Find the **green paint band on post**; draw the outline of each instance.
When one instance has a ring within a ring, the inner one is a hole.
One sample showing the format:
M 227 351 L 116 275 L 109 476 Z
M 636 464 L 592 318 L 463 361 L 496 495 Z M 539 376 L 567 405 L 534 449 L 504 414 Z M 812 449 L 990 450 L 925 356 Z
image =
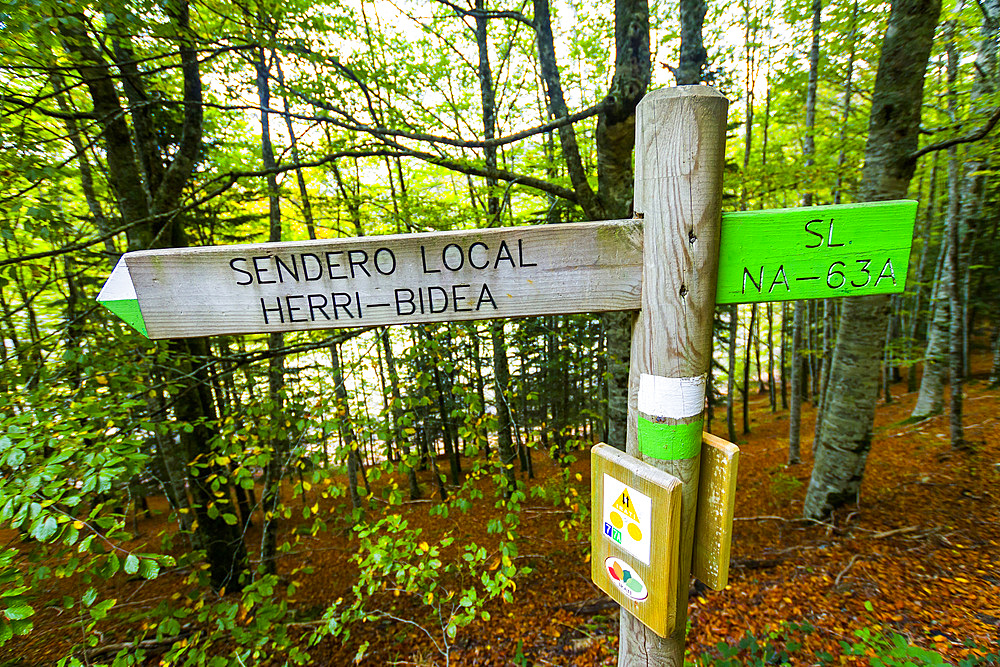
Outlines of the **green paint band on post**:
M 700 454 L 702 441 L 703 423 L 701 419 L 691 423 L 681 424 L 670 424 L 653 422 L 639 414 L 637 435 L 639 451 L 645 456 L 661 460 L 678 460 L 694 458 Z

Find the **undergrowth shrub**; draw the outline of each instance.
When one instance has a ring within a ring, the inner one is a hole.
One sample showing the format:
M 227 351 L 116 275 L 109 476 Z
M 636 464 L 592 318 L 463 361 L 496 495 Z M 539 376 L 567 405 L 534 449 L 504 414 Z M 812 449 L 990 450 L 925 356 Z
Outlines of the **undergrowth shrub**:
M 824 651 L 808 657 L 802 652 L 802 638 L 817 630 L 809 624 L 784 623 L 781 627 L 760 637 L 748 632 L 736 643 L 719 642 L 713 652 L 706 652 L 685 663 L 686 667 L 762 667 L 769 666 L 790 667 L 808 664 L 824 667 L 842 663 L 838 658 L 844 656 L 856 656 L 863 659 L 872 667 L 921 667 L 931 665 L 954 665 L 958 667 L 976 667 L 980 665 L 1000 665 L 1000 654 L 990 652 L 965 658 L 956 663 L 947 661 L 939 652 L 913 645 L 908 638 L 894 632 L 884 633 L 868 627 L 864 627 L 854 631 L 854 641 L 840 641 L 839 657 Z M 968 643 L 967 648 L 974 649 L 976 644 Z M 862 660 L 852 664 L 865 664 Z

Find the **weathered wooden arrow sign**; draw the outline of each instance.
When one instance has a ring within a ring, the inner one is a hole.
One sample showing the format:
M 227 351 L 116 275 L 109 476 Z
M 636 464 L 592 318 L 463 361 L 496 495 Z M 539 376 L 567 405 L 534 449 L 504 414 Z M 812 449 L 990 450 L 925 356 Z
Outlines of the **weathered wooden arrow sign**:
M 124 254 L 97 299 L 150 339 L 495 318 L 639 309 L 642 278 L 642 220 L 615 221 L 311 241 L 151 250 Z M 905 284 L 917 202 L 901 201 L 729 213 L 722 217 L 717 303 L 725 304 L 901 292 Z

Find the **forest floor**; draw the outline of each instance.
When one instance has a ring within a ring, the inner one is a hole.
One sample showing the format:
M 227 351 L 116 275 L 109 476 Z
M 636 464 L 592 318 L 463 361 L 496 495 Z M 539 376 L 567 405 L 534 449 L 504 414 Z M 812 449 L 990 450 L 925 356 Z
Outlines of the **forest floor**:
M 799 520 L 812 462 L 809 451 L 815 411 L 807 405 L 803 412 L 803 464 L 787 467 L 787 412 L 771 413 L 766 395 L 751 395 L 751 432 L 738 438 L 741 451 L 729 587 L 718 592 L 692 587 L 689 610 L 689 659 L 717 650 L 720 642 L 733 646 L 749 633 L 772 648 L 794 648 L 790 664 L 869 664 L 868 658 L 847 653 L 876 653 L 882 638 L 897 634 L 913 644 L 938 651 L 951 663 L 1000 648 L 1000 390 L 987 387 L 983 373 L 970 379 L 965 407 L 966 436 L 974 447 L 969 451 L 951 452 L 946 415 L 915 422 L 907 420 L 917 395 L 905 392 L 905 382 L 892 386 L 893 402 L 878 405 L 874 439 L 859 502 L 837 512 L 826 524 Z M 529 494 L 522 513 L 517 564 L 531 566 L 532 572 L 518 581 L 513 603 L 490 602 L 490 619 L 461 628 L 448 650 L 450 665 L 614 665 L 618 640 L 618 608 L 591 583 L 587 535 L 576 533 L 567 540 L 560 525 L 568 513 Z M 284 572 L 307 565 L 313 569 L 289 603 L 304 619 L 349 593 L 356 570 L 350 558 L 354 550 L 348 531 L 338 529 L 302 538 L 280 564 Z M 405 623 L 382 622 L 358 626 L 346 643 L 328 638 L 309 650 L 316 665 L 349 665 L 363 641 L 370 643 L 361 665 L 432 665 L 446 662 L 427 634 Z M 71 623 L 54 604 L 38 612 L 35 632 L 0 649 L 0 667 L 49 665 L 75 641 Z M 431 544 L 445 535 L 488 545 L 497 539 L 486 534 L 486 524 L 496 513 L 492 499 L 475 503 L 467 514 L 452 512 L 446 519 L 428 512 L 433 502 L 406 503 L 400 510 Z M 121 608 L 138 610 L 132 621 L 184 586 L 179 572 L 145 583 L 116 583 L 106 594 L 118 597 Z M 582 507 L 589 503 L 589 456 L 582 450 L 570 469 L 569 482 Z M 545 485 L 562 476 L 549 458 L 535 452 L 536 484 Z M 165 511 L 139 524 L 146 536 L 172 530 Z M 79 593 L 53 579 L 47 596 Z M 123 628 L 108 627 L 105 642 L 116 641 Z M 440 643 L 440 628 L 417 617 Z M 973 370 L 984 370 L 989 360 L 978 358 Z M 725 428 L 724 420 L 715 419 L 715 433 Z M 338 501 L 327 511 L 345 513 Z

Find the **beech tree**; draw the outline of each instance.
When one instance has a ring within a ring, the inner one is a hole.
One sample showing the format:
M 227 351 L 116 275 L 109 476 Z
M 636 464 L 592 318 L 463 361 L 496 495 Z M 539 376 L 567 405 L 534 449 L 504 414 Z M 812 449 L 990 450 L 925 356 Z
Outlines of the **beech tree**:
M 120 226 L 126 234 L 130 250 L 187 245 L 182 213 L 176 206 L 190 178 L 202 148 L 204 112 L 202 86 L 196 46 L 189 34 L 189 5 L 185 1 L 167 4 L 165 27 L 170 33 L 179 57 L 182 80 L 181 114 L 177 145 L 165 145 L 165 138 L 158 130 L 154 117 L 159 94 L 137 68 L 137 52 L 132 43 L 131 25 L 109 12 L 107 32 L 113 46 L 110 51 L 99 49 L 90 19 L 81 11 L 40 18 L 50 24 L 62 38 L 75 80 L 87 90 L 91 109 L 83 111 L 81 117 L 91 117 L 101 128 L 109 187 L 114 191 L 121 215 Z M 200 338 L 166 344 L 176 365 L 171 371 L 185 387 L 176 398 L 174 407 L 178 420 L 195 426 L 179 431 L 179 454 L 193 497 L 192 507 L 198 519 L 196 534 L 210 565 L 213 588 L 237 590 L 248 566 L 244 543 L 236 527 L 223 520 L 221 513 L 208 511 L 221 494 L 210 485 L 211 478 L 220 474 L 218 467 L 209 461 L 211 433 L 208 424 L 215 416 L 201 365 L 208 355 L 207 341 Z M 124 108 L 113 83 L 120 77 L 128 106 Z M 162 446 L 173 447 L 169 438 L 159 440 Z M 176 466 L 167 469 L 180 473 Z
M 811 518 L 820 518 L 857 497 L 871 443 L 880 364 L 888 313 L 889 297 L 881 295 L 846 299 L 830 372 L 828 402 L 824 410 L 822 428 L 823 440 L 817 452 L 804 507 L 804 516 Z M 859 201 L 878 201 L 905 198 L 916 164 L 925 73 L 940 9 L 939 0 L 895 0 L 892 5 L 884 39 L 873 94 L 864 164 L 858 196 Z

